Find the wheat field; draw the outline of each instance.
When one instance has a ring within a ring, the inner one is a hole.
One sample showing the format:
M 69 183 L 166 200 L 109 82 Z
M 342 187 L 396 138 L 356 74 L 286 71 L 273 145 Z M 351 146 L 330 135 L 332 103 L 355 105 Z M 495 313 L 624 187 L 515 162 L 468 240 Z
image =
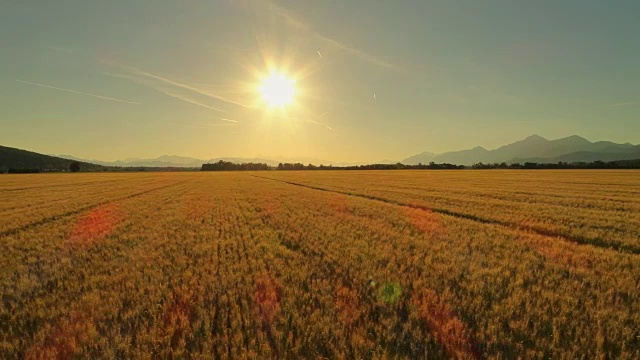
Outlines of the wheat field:
M 0 357 L 5 358 L 367 358 L 599 358 L 636 359 L 640 357 L 640 171 L 494 171 L 298 171 L 4 175 L 0 176 Z

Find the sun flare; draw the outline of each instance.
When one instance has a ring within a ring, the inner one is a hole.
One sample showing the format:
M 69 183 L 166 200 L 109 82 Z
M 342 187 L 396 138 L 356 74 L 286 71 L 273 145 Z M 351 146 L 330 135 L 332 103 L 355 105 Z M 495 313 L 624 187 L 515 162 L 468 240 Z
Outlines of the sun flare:
M 283 74 L 274 72 L 272 72 L 269 76 L 264 79 L 260 87 L 260 91 L 262 94 L 264 100 L 268 103 L 270 107 L 283 107 L 288 104 L 292 103 L 295 92 L 295 80 L 289 78 Z

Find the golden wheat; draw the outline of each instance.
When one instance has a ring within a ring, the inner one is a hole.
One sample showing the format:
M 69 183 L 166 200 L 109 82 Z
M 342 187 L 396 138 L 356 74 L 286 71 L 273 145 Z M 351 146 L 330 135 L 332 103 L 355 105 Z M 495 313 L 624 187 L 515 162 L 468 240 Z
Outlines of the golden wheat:
M 640 356 L 640 256 L 637 252 L 640 193 L 636 172 L 469 171 L 457 172 L 398 171 L 380 172 L 273 172 L 245 173 L 101 174 L 16 175 L 0 177 L 0 294 L 0 354 L 3 358 L 102 357 L 138 358 L 163 357 L 224 358 L 422 358 L 426 357 L 485 358 L 636 358 Z

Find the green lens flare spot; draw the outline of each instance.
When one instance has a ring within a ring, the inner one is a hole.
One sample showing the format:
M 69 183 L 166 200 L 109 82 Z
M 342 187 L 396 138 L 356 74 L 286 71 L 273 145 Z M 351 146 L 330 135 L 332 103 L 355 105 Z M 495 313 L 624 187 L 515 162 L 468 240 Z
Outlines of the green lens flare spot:
M 386 283 L 378 289 L 378 298 L 384 302 L 388 304 L 395 303 L 399 299 L 402 294 L 402 290 L 400 285 L 396 283 Z

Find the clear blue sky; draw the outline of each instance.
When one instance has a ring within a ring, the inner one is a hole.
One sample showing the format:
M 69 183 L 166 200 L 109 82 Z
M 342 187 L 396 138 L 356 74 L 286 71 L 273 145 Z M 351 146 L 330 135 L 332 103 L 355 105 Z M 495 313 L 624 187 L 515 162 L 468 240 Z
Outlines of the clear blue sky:
M 640 0 L 493 1 L 370 1 L 163 0 L 89 1 L 0 0 L 0 144 L 42 152 L 105 160 L 172 154 L 205 158 L 224 156 L 304 156 L 337 161 L 398 160 L 422 151 L 442 152 L 482 145 L 490 149 L 536 133 L 551 139 L 576 134 L 590 139 L 640 143 Z M 296 94 L 292 104 L 282 109 L 269 109 L 257 89 L 270 66 L 296 80 Z

